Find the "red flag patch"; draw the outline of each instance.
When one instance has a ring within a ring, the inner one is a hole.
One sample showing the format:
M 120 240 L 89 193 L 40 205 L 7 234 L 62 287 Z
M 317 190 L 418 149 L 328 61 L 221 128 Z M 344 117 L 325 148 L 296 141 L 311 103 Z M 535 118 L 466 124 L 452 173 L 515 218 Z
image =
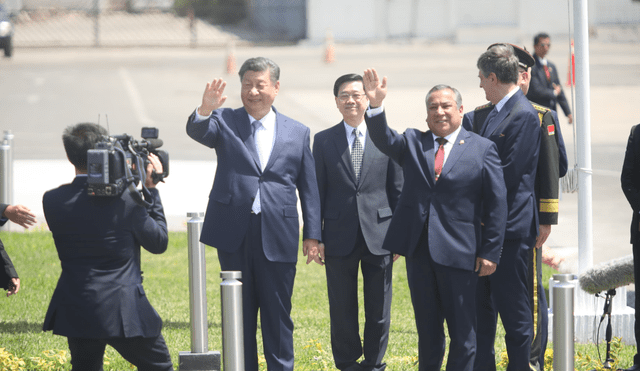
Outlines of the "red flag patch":
M 555 125 L 550 125 L 547 127 L 548 133 L 548 135 L 554 135 L 555 133 Z

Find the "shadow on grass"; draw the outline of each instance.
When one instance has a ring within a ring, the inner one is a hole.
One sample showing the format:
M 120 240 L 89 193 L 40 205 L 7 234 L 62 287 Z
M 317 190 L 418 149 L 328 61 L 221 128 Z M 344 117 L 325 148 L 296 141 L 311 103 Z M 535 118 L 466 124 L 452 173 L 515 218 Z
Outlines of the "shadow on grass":
M 0 322 L 0 333 L 7 333 L 12 334 L 19 333 L 23 333 L 42 332 L 42 328 L 43 324 L 42 322 L 36 323 L 31 323 L 24 321 L 20 321 L 16 322 Z
M 6 333 L 10 334 L 21 333 L 35 333 L 42 332 L 43 323 L 31 323 L 24 321 L 19 321 L 17 322 L 0 322 L 0 333 Z M 183 322 L 163 321 L 163 328 L 166 329 L 176 329 L 174 330 L 190 329 L 190 322 Z M 221 323 L 209 323 L 207 328 L 221 328 Z

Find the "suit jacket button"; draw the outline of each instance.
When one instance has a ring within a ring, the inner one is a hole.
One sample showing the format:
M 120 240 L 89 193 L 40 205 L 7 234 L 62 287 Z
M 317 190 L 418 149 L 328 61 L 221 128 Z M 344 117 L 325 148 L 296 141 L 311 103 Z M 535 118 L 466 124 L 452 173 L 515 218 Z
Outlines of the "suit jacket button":
M 359 197 L 360 196 L 360 192 L 357 192 L 356 195 L 357 196 Z

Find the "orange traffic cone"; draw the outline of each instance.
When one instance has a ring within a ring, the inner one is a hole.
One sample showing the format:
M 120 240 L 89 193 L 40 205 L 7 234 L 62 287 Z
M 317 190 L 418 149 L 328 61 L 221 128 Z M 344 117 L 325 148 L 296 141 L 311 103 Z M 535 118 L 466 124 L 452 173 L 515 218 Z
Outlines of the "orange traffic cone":
M 333 36 L 331 30 L 327 30 L 327 32 L 325 42 L 325 49 L 324 62 L 327 63 L 331 63 L 335 61 L 335 48 L 333 44 Z
M 236 66 L 235 47 L 235 43 L 231 40 L 228 45 L 228 52 L 226 66 L 226 70 L 227 74 L 231 75 L 236 73 Z
M 572 38 L 571 43 L 571 54 L 570 54 L 568 70 L 567 75 L 567 81 L 566 86 L 570 87 L 575 85 L 575 58 L 574 45 L 574 41 Z

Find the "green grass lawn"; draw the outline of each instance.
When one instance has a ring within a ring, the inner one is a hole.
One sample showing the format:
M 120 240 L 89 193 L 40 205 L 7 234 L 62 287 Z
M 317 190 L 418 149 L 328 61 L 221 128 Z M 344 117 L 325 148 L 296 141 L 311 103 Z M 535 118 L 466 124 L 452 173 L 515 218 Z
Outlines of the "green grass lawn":
M 21 278 L 21 291 L 10 298 L 0 297 L 0 347 L 14 356 L 27 360 L 34 356 L 49 359 L 42 354 L 46 351 L 68 351 L 66 338 L 54 335 L 50 332 L 42 332 L 42 322 L 60 272 L 60 265 L 50 232 L 37 231 L 24 233 L 0 232 L 0 236 Z M 168 251 L 161 255 L 153 255 L 145 252 L 142 256 L 142 268 L 145 276 L 144 285 L 149 299 L 164 321 L 163 333 L 171 353 L 174 367 L 178 369 L 180 351 L 190 351 L 189 296 L 187 250 L 187 233 L 171 233 Z M 324 268 L 314 263 L 307 265 L 301 254 L 294 289 L 292 316 L 295 324 L 294 338 L 297 370 L 334 370 L 330 342 L 328 304 Z M 406 276 L 404 259 L 400 258 L 394 265 L 392 317 L 389 345 L 385 359 L 389 370 L 417 370 L 417 336 Z M 222 352 L 220 308 L 220 272 L 215 249 L 207 248 L 207 291 L 209 331 L 209 349 Z M 601 364 L 594 344 L 576 344 L 576 355 L 579 351 L 583 355 L 576 363 L 576 370 L 590 370 Z M 133 368 L 111 348 L 107 346 L 105 370 L 125 370 Z M 619 367 L 630 367 L 636 348 L 623 345 L 618 353 Z M 504 352 L 504 332 L 500 326 L 496 342 L 496 353 L 499 363 Z M 545 266 L 544 283 L 555 272 Z M 70 370 L 67 353 L 67 361 L 59 369 Z M 260 356 L 262 369 L 266 369 L 264 358 Z M 600 351 L 603 358 L 606 348 L 601 344 Z M 581 365 L 590 358 L 595 360 L 591 364 Z M 361 308 L 361 330 L 365 319 Z M 0 350 L 0 370 L 4 359 Z M 498 370 L 505 370 L 504 364 L 498 364 Z

